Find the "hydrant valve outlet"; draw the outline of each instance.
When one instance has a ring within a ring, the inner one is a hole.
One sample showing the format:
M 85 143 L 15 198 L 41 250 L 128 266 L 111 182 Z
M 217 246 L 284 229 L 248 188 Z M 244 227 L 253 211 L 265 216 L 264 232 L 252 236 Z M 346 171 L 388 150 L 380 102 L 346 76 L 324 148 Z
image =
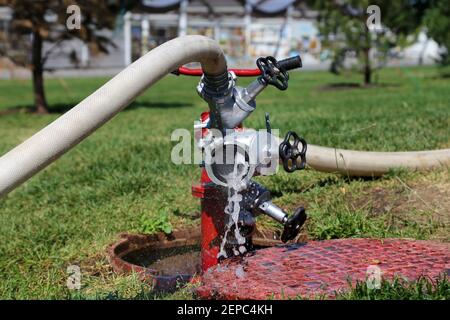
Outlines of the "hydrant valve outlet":
M 291 217 L 288 218 L 284 226 L 284 229 L 281 238 L 282 241 L 285 242 L 292 240 L 297 236 L 302 226 L 305 222 L 307 218 L 307 216 L 304 208 L 303 207 L 299 207 L 294 213 Z

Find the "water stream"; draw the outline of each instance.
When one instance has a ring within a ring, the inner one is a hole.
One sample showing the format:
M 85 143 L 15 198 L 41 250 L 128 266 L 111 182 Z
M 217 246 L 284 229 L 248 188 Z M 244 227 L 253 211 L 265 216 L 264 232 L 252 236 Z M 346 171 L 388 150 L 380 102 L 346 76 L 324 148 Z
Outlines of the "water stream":
M 233 172 L 226 176 L 226 180 L 228 195 L 228 201 L 224 211 L 229 217 L 224 236 L 221 243 L 220 250 L 218 254 L 218 258 L 228 258 L 225 246 L 226 246 L 228 234 L 231 232 L 231 229 L 234 225 L 234 237 L 237 242 L 237 246 L 233 245 L 233 254 L 236 256 L 245 253 L 247 249 L 244 245 L 247 240 L 240 233 L 238 225 L 240 209 L 240 203 L 243 198 L 240 192 L 245 187 L 244 178 L 247 172 L 249 164 L 245 163 L 239 163 L 235 157 Z

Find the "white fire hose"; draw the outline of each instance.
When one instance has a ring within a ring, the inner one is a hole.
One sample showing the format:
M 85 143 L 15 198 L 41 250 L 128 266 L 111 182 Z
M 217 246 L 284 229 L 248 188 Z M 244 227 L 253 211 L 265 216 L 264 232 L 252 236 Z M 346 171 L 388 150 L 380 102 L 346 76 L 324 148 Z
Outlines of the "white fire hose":
M 80 142 L 122 110 L 144 91 L 166 75 L 175 70 L 181 65 L 195 61 L 201 63 L 204 73 L 215 75 L 220 74 L 227 70 L 226 62 L 223 51 L 215 41 L 203 36 L 187 36 L 175 39 L 159 46 L 129 66 L 69 111 L 40 131 L 0 158 L 0 196 L 6 194 L 44 168 Z
M 403 168 L 411 170 L 427 170 L 441 166 L 450 166 L 450 149 L 446 149 L 429 151 L 401 152 L 374 152 L 347 150 L 312 145 L 308 145 L 307 158 L 307 164 L 316 170 L 324 172 L 335 172 L 350 176 L 380 176 L 392 169 L 397 168 Z
M 121 72 L 92 94 L 66 113 L 0 158 L 0 197 L 6 194 L 50 164 L 87 137 L 123 109 L 145 90 L 181 65 L 192 62 L 200 62 L 204 73 L 212 76 L 219 75 L 227 70 L 226 62 L 223 51 L 215 41 L 202 36 L 185 36 L 169 41 L 154 49 Z M 307 156 L 307 164 L 317 170 L 329 172 L 339 172 L 350 175 L 365 176 L 380 176 L 391 168 L 402 167 L 419 170 L 423 170 L 450 163 L 450 149 L 433 151 L 409 152 L 363 152 L 320 147 L 309 145 Z

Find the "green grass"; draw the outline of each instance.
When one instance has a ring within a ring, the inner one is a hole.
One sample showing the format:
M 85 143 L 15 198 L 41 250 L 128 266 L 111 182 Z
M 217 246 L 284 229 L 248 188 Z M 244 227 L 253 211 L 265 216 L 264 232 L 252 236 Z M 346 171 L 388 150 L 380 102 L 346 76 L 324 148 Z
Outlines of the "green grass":
M 114 241 L 119 232 L 143 230 L 142 221 L 156 220 L 160 212 L 167 211 L 170 224 L 175 228 L 198 225 L 199 202 L 190 195 L 190 186 L 199 178 L 199 169 L 193 165 L 176 166 L 170 162 L 171 141 L 170 134 L 176 128 L 192 128 L 193 123 L 207 107 L 195 92 L 196 79 L 170 76 L 145 93 L 131 106 L 51 166 L 0 201 L 0 298 L 142 298 L 142 284 L 129 277 L 115 275 L 108 265 L 104 252 L 106 245 Z M 258 108 L 246 123 L 247 127 L 264 128 L 264 112 L 270 112 L 272 125 L 284 134 L 288 130 L 295 130 L 313 144 L 365 150 L 390 151 L 432 149 L 450 147 L 450 80 L 439 78 L 434 68 L 410 68 L 406 69 L 386 69 L 379 74 L 380 86 L 358 89 L 322 88 L 330 84 L 359 82 L 360 75 L 349 74 L 344 77 L 336 77 L 324 72 L 300 72 L 291 74 L 290 87 L 285 93 L 269 87 L 258 99 Z M 396 171 L 381 179 L 354 179 L 308 170 L 291 174 L 280 172 L 277 176 L 257 178 L 275 194 L 276 203 L 290 210 L 301 204 L 306 205 L 310 216 L 306 228 L 309 237 L 315 239 L 350 237 L 387 237 L 396 236 L 449 241 L 448 207 L 442 205 L 449 187 L 449 168 L 422 174 Z M 0 116 L 0 155 L 7 151 L 59 116 L 60 112 L 76 104 L 104 83 L 107 79 L 54 79 L 46 82 L 49 101 L 55 113 L 45 116 L 23 113 L 4 114 Z M 0 111 L 31 106 L 32 101 L 30 81 L 0 81 Z M 75 293 L 66 288 L 66 267 L 72 264 L 81 265 L 83 289 Z M 277 228 L 273 222 L 263 218 L 258 223 L 267 228 Z M 188 297 L 182 291 L 173 297 Z
M 450 300 L 450 282 L 446 275 L 441 275 L 435 279 L 431 279 L 424 277 L 411 281 L 401 277 L 395 277 L 389 280 L 382 278 L 378 286 L 368 286 L 366 281 L 353 281 L 348 278 L 348 287 L 344 289 L 334 293 L 334 299 L 339 300 Z M 317 300 L 330 299 L 325 295 L 318 295 L 312 297 L 296 296 L 295 300 L 315 299 Z
M 370 289 L 365 282 L 358 281 L 352 288 L 346 292 L 337 293 L 336 299 L 345 300 L 450 300 L 450 282 L 446 276 L 441 276 L 433 281 L 424 277 L 418 279 L 410 282 L 398 277 L 390 281 L 382 280 L 379 288 Z

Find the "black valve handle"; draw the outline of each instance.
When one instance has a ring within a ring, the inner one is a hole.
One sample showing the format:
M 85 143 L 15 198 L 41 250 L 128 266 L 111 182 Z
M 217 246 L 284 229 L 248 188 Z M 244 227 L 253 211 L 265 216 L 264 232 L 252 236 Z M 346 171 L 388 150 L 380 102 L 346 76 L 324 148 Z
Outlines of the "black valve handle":
M 306 164 L 306 158 L 307 144 L 305 140 L 297 135 L 298 134 L 290 130 L 286 135 L 283 141 L 279 146 L 279 154 L 283 164 L 284 170 L 290 173 L 295 171 L 304 169 Z M 299 147 L 299 142 L 302 146 L 300 151 Z M 291 143 L 291 139 L 293 139 L 293 143 Z
M 301 68 L 302 66 L 302 61 L 299 55 L 292 57 L 278 61 L 278 68 L 283 69 L 286 71 L 292 70 L 294 69 Z
M 293 57 L 279 61 L 277 61 L 272 55 L 267 57 L 262 57 L 257 59 L 256 63 L 261 72 L 260 81 L 267 85 L 272 85 L 276 87 L 280 90 L 286 90 L 288 87 L 289 73 L 286 71 L 302 67 L 302 62 L 300 56 Z
M 273 56 L 269 56 L 264 58 L 265 57 L 258 58 L 256 62 L 257 66 L 261 71 L 261 75 L 258 79 L 266 85 L 272 85 L 276 87 L 280 90 L 286 90 L 288 86 L 288 82 L 289 76 L 287 72 L 283 69 L 278 68 L 278 62 Z
M 300 207 L 296 209 L 296 210 L 288 219 L 284 225 L 284 229 L 282 234 L 281 237 L 282 242 L 286 242 L 295 238 L 298 234 L 301 228 L 305 222 L 307 218 L 307 216 L 304 207 Z

